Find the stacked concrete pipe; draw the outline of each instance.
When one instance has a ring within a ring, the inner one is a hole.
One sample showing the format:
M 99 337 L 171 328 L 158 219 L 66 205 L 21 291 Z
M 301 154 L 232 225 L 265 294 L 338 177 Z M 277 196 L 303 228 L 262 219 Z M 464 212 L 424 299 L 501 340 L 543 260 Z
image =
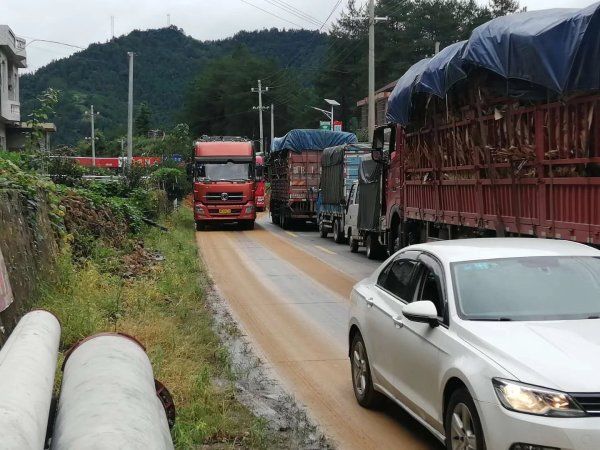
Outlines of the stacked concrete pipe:
M 48 422 L 51 406 L 60 337 L 60 324 L 56 317 L 49 312 L 37 310 L 23 316 L 0 351 L 0 449 L 5 450 L 43 450 L 45 445 Z
M 151 450 L 171 450 L 173 446 L 165 409 L 157 394 L 151 364 L 142 345 L 134 339 L 126 335 L 105 333 L 88 338 L 77 344 L 67 353 L 63 367 L 63 380 L 51 446 L 53 450 L 93 449 L 98 450 L 109 450 L 121 448 Z

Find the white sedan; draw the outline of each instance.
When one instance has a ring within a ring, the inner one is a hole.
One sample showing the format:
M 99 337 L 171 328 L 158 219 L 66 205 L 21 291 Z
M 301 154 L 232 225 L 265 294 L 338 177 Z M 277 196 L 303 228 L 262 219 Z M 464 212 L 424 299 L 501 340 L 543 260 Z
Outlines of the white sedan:
M 526 238 L 492 238 L 448 241 L 416 245 L 405 248 L 391 257 L 370 277 L 358 283 L 351 294 L 352 306 L 349 327 L 349 350 L 355 396 L 360 405 L 374 408 L 383 394 L 402 406 L 450 449 L 497 450 L 600 450 L 600 250 L 572 242 Z

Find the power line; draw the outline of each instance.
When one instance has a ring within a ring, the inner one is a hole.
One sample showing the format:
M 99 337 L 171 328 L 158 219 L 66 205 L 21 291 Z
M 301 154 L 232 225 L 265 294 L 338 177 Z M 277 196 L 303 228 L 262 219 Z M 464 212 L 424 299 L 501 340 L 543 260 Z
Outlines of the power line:
M 274 1 L 285 6 L 290 9 L 298 13 L 315 22 L 318 24 L 320 24 L 319 20 L 313 16 L 299 9 L 287 2 L 283 0 L 272 0 Z
M 274 6 L 300 19 L 308 22 L 314 25 L 320 26 L 320 22 L 317 20 L 297 9 L 289 6 L 283 2 L 279 0 L 263 0 Z
M 26 47 L 35 42 L 42 42 L 56 44 L 66 46 L 82 50 L 86 49 L 83 47 L 67 43 L 56 41 L 43 39 L 33 38 L 27 38 L 32 40 L 28 42 L 27 43 L 25 47 Z
M 303 26 L 299 24 L 284 18 L 272 12 L 265 9 L 246 0 L 239 0 L 251 6 L 279 19 L 291 24 L 300 28 L 303 28 Z

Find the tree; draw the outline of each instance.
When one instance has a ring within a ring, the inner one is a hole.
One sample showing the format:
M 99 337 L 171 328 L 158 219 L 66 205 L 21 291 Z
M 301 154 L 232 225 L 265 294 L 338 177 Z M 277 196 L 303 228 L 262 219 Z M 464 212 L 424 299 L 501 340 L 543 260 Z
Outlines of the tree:
M 135 127 L 135 131 L 138 136 L 147 136 L 151 128 L 151 119 L 152 113 L 150 108 L 147 103 L 143 102 L 139 105 L 138 111 L 134 123 Z
M 188 94 L 185 117 L 190 127 L 193 136 L 210 135 L 227 135 L 244 136 L 255 139 L 259 137 L 258 111 L 252 108 L 257 106 L 257 94 L 251 93 L 251 88 L 256 86 L 258 79 L 263 79 L 269 74 L 279 73 L 277 66 L 273 61 L 254 56 L 244 47 L 238 47 L 233 53 L 210 63 L 192 85 Z M 291 128 L 311 125 L 312 114 L 307 106 L 313 102 L 314 94 L 312 89 L 301 85 L 294 74 L 283 73 L 274 85 L 273 90 L 263 96 L 264 107 L 274 103 L 276 107 L 276 121 L 277 129 L 282 132 L 287 131 Z M 269 134 L 269 115 L 267 111 L 264 115 L 265 137 Z
M 33 151 L 39 151 L 45 144 L 45 135 L 43 125 L 44 123 L 49 122 L 54 115 L 56 107 L 60 99 L 60 91 L 52 88 L 47 88 L 37 99 L 38 105 L 29 115 L 28 126 L 31 127 L 31 132 L 29 133 L 26 145 L 26 150 Z
M 498 17 L 503 16 L 514 13 L 518 11 L 520 7 L 518 0 L 490 0 L 489 4 L 489 8 L 493 16 L 494 17 Z

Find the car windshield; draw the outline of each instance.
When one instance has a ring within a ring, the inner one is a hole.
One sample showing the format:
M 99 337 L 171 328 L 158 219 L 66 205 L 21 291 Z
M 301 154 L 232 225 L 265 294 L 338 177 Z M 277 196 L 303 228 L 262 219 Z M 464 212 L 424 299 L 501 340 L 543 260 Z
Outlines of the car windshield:
M 571 320 L 591 318 L 600 318 L 600 258 L 592 257 L 525 257 L 519 258 L 484 260 L 456 263 L 452 264 L 452 274 L 459 313 L 462 318 L 469 320 Z
M 196 168 L 196 178 L 214 181 L 228 180 L 226 181 L 245 180 L 252 179 L 251 164 L 246 162 L 240 162 L 228 161 L 226 162 L 205 162 L 197 163 Z

